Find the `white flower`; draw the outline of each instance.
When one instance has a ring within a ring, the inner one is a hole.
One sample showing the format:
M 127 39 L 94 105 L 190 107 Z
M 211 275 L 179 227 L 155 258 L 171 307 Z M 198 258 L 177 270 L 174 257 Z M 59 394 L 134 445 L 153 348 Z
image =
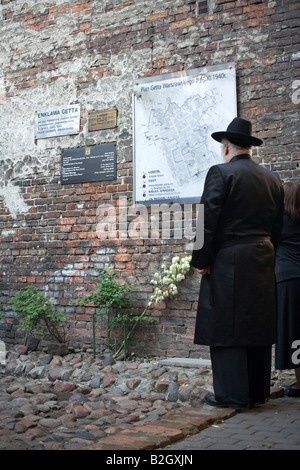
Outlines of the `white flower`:
M 191 256 L 187 256 L 181 259 L 178 255 L 172 258 L 172 262 L 168 270 L 165 264 L 160 265 L 164 275 L 163 277 L 160 273 L 154 273 L 154 279 L 151 280 L 150 283 L 156 286 L 153 294 L 150 298 L 148 305 L 150 307 L 163 300 L 171 295 L 176 295 L 178 291 L 176 284 L 180 282 L 185 279 L 185 274 L 189 271 L 190 267 Z

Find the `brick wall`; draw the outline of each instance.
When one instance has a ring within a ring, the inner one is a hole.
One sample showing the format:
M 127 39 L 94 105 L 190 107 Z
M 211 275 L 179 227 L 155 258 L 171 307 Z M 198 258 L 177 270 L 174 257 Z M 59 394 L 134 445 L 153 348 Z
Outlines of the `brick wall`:
M 133 79 L 230 62 L 236 62 L 238 109 L 239 116 L 252 120 L 255 134 L 264 140 L 264 145 L 253 153 L 255 160 L 280 174 L 283 180 L 299 178 L 299 59 L 299 2 L 295 0 L 209 1 L 207 13 L 197 10 L 195 1 L 178 0 L 150 1 L 91 0 L 73 1 L 68 0 L 37 2 L 29 0 L 25 3 L 11 0 L 1 0 L 0 83 L 0 182 L 0 220 L 1 228 L 0 251 L 1 300 L 5 314 L 0 323 L 0 337 L 8 344 L 21 341 L 14 314 L 6 302 L 20 288 L 32 283 L 69 314 L 68 333 L 72 346 L 88 349 L 91 345 L 91 315 L 94 309 L 70 306 L 71 300 L 94 289 L 96 270 L 110 263 L 134 290 L 135 302 L 131 312 L 140 313 L 147 303 L 152 291 L 149 281 L 162 262 L 169 264 L 173 256 L 188 254 L 186 240 L 151 238 L 140 240 L 118 238 L 102 240 L 97 236 L 97 208 L 105 202 L 117 208 L 121 197 L 132 203 L 133 180 L 132 117 L 131 100 Z M 192 344 L 199 283 L 199 277 L 193 272 L 181 286 L 175 299 L 158 304 L 151 312 L 157 323 L 139 328 L 129 349 L 140 354 L 193 356 L 199 354 L 199 348 Z M 117 177 L 116 181 L 62 185 L 60 179 L 61 153 L 63 149 L 97 145 L 111 142 L 117 143 Z M 81 104 L 80 131 L 78 135 L 34 140 L 34 118 L 37 110 L 66 104 Z M 87 130 L 88 114 L 95 109 L 118 109 L 118 128 L 91 132 Z M 105 325 L 98 324 L 99 336 L 105 336 Z

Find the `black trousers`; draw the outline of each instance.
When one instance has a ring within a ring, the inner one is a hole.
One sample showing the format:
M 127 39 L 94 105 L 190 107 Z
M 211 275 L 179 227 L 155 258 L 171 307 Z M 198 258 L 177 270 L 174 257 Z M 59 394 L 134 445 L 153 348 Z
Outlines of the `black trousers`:
M 215 395 L 215 399 L 223 403 L 228 403 L 236 405 L 253 405 L 256 403 L 264 403 L 266 397 L 270 396 L 271 364 L 271 356 L 272 346 L 264 346 L 262 347 L 210 347 L 213 377 L 213 383 Z

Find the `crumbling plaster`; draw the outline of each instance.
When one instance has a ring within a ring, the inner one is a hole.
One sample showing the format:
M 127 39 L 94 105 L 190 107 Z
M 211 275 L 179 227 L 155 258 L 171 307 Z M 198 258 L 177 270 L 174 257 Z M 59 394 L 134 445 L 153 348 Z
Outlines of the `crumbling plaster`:
M 0 78 L 0 97 L 2 104 L 0 111 L 0 157 L 1 161 L 0 172 L 0 192 L 12 217 L 16 217 L 18 213 L 26 213 L 29 209 L 19 188 L 12 190 L 14 180 L 21 180 L 39 175 L 48 176 L 51 171 L 53 159 L 59 156 L 64 148 L 92 145 L 116 140 L 118 136 L 123 135 L 123 141 L 119 138 L 118 161 L 127 161 L 132 159 L 131 137 L 132 131 L 131 127 L 132 117 L 131 107 L 132 93 L 132 82 L 142 69 L 144 63 L 151 60 L 152 51 L 146 52 L 136 51 L 131 54 L 122 54 L 118 55 L 106 54 L 105 58 L 97 53 L 83 53 L 62 62 L 48 71 L 40 65 L 42 58 L 51 58 L 55 62 L 56 55 L 66 48 L 73 51 L 85 47 L 86 35 L 77 32 L 75 19 L 65 14 L 57 18 L 57 27 L 39 31 L 25 30 L 21 24 L 15 24 L 13 35 L 11 26 L 2 30 L 3 41 L 0 46 L 3 74 Z M 77 136 L 67 136 L 34 141 L 35 117 L 37 111 L 67 104 L 81 104 L 81 130 Z M 91 133 L 87 129 L 87 112 L 94 110 L 105 110 L 113 107 L 118 108 L 118 129 Z M 13 78 L 16 72 L 36 68 L 35 85 L 16 92 Z M 106 76 L 99 79 L 97 68 L 105 60 Z M 86 80 L 89 73 L 93 76 L 87 86 L 79 91 L 78 83 Z M 111 13 L 102 18 L 103 24 L 111 15 L 111 21 L 115 21 Z M 36 6 L 29 1 L 28 6 L 34 14 Z M 97 9 L 97 19 L 101 18 Z
M 261 44 L 269 44 L 272 39 L 270 31 L 261 26 L 253 27 L 250 35 L 247 29 L 237 32 L 237 26 L 228 12 L 224 11 L 221 17 L 213 13 L 218 3 L 214 0 L 209 1 L 209 18 L 214 29 L 224 27 L 222 43 L 216 39 L 212 49 L 208 21 L 202 21 L 165 38 L 162 32 L 151 35 L 150 29 L 145 36 L 144 22 L 153 16 L 154 31 L 158 14 L 164 14 L 165 1 L 145 2 L 138 0 L 127 2 L 105 0 L 91 2 L 88 10 L 75 13 L 69 0 L 49 0 L 43 1 L 29 0 L 25 2 L 8 2 L 16 21 L 4 21 L 0 13 L 1 40 L 0 50 L 0 191 L 12 215 L 29 210 L 26 202 L 17 199 L 14 210 L 13 191 L 3 190 L 9 185 L 14 185 L 14 181 L 39 175 L 48 176 L 52 171 L 54 162 L 65 148 L 94 145 L 117 140 L 118 162 L 130 161 L 132 157 L 132 82 L 150 72 L 155 74 L 155 62 L 160 61 L 159 73 L 167 72 L 171 67 L 193 68 L 205 64 L 205 55 L 202 51 L 208 49 L 211 62 L 219 63 L 227 58 L 238 63 L 251 62 L 251 67 L 242 66 L 242 74 L 246 77 L 254 73 L 267 76 L 265 84 L 259 84 L 261 90 L 269 85 L 271 59 L 257 53 Z M 77 103 L 81 106 L 81 128 L 78 135 L 34 141 L 34 121 L 36 111 L 62 105 Z M 116 108 L 118 112 L 118 128 L 106 131 L 88 132 L 87 126 L 88 112 Z M 37 27 L 21 21 L 25 10 L 28 17 L 42 16 L 51 7 L 60 8 L 60 13 L 51 19 L 49 25 Z M 174 0 L 168 7 L 169 16 L 178 11 L 189 11 L 191 1 Z M 244 87 L 239 89 L 239 103 L 247 103 L 255 98 L 257 90 Z M 122 31 L 127 28 L 134 35 L 134 47 L 130 39 L 119 47 L 114 41 L 122 41 Z M 107 41 L 101 51 L 93 47 L 93 39 Z M 284 96 L 288 95 L 287 85 L 278 84 L 278 91 Z M 32 83 L 22 82 L 22 75 L 32 77 Z M 266 5 L 270 10 L 276 7 L 276 2 L 270 1 Z M 138 47 L 146 40 L 149 47 Z M 290 86 L 290 94 L 295 93 L 292 82 Z M 277 23 L 276 28 L 285 28 L 284 24 Z M 273 62 L 279 61 L 274 52 Z M 0 5 L 1 14 L 6 5 Z M 276 49 L 276 55 L 280 54 L 282 49 Z

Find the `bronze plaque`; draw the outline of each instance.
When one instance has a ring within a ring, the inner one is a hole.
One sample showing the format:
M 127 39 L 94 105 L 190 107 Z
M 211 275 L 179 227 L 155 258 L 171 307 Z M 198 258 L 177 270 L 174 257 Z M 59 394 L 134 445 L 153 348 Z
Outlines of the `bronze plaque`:
M 111 109 L 109 110 L 97 112 L 92 112 L 88 114 L 88 131 L 94 131 L 114 128 L 117 127 L 117 109 Z

